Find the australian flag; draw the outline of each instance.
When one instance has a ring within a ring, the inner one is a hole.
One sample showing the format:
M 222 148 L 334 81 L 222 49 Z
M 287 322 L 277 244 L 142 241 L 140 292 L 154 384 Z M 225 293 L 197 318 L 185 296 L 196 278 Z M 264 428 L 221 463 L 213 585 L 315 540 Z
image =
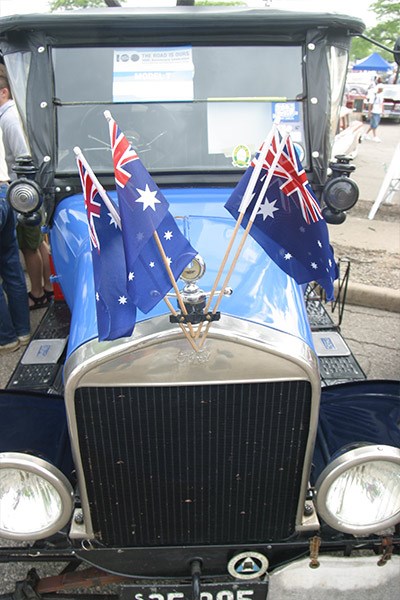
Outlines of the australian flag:
M 109 121 L 115 178 L 118 197 L 127 270 L 127 283 L 129 296 L 140 310 L 146 313 L 159 303 L 173 286 L 165 263 L 169 265 L 175 281 L 197 253 L 180 230 L 175 220 L 169 211 L 169 204 L 116 123 L 111 117 L 107 117 Z M 165 255 L 163 260 L 154 236 L 160 241 Z
M 99 341 L 111 340 L 131 335 L 135 325 L 136 317 L 136 307 L 133 301 L 128 297 L 123 241 L 121 232 L 99 194 L 91 176 L 78 156 L 77 162 L 84 194 L 85 207 L 87 212 L 94 278 L 95 299 Z
M 334 280 L 338 277 L 337 267 L 329 241 L 327 225 L 323 217 L 317 200 L 308 182 L 307 177 L 290 137 L 288 137 L 279 158 L 270 183 L 257 211 L 249 233 L 282 270 L 295 279 L 300 285 L 315 281 L 325 288 L 327 300 L 332 300 L 334 296 Z M 247 207 L 242 220 L 242 227 L 247 226 L 261 192 L 264 180 L 276 155 L 279 140 L 275 136 L 267 153 L 259 176 L 254 188 L 251 202 Z M 236 220 L 239 216 L 239 207 L 257 160 L 257 157 L 246 171 L 224 206 Z

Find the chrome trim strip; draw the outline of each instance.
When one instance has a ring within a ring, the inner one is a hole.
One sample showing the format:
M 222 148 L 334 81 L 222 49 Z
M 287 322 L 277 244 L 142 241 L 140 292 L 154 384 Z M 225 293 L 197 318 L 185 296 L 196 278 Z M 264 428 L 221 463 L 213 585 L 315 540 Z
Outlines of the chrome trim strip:
M 137 323 L 133 338 L 101 343 L 94 339 L 76 350 L 69 358 L 65 366 L 65 402 L 85 524 L 85 539 L 93 539 L 94 535 L 79 448 L 74 401 L 75 390 L 80 387 L 100 386 L 111 387 L 115 385 L 121 386 L 221 384 L 225 383 L 283 381 L 301 379 L 310 381 L 312 390 L 310 424 L 296 522 L 296 530 L 308 529 L 304 519 L 304 505 L 318 421 L 320 393 L 320 378 L 317 357 L 311 348 L 301 339 L 265 326 L 234 317 L 223 315 L 220 321 L 212 324 L 203 350 L 196 354 L 177 326 L 170 323 L 165 315 Z M 264 353 L 268 360 L 260 360 Z M 170 360 L 175 355 L 175 361 Z

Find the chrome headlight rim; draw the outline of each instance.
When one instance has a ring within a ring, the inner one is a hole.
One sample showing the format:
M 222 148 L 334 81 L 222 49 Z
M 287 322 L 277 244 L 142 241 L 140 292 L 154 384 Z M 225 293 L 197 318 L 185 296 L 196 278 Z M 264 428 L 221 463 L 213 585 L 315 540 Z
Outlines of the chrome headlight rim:
M 0 473 L 2 469 L 12 469 L 24 471 L 35 475 L 43 479 L 54 488 L 60 497 L 62 509 L 57 519 L 48 526 L 35 531 L 23 532 L 16 532 L 3 529 L 0 525 L 0 537 L 7 539 L 25 541 L 36 540 L 50 537 L 62 529 L 70 521 L 74 506 L 74 492 L 71 484 L 67 477 L 56 467 L 47 461 L 43 459 L 33 455 L 16 452 L 4 452 L 0 454 Z
M 387 518 L 369 525 L 366 524 L 356 525 L 349 524 L 341 520 L 328 509 L 327 504 L 327 497 L 332 485 L 340 476 L 351 468 L 371 462 L 392 462 L 398 465 L 400 471 L 400 448 L 386 445 L 360 444 L 360 446 L 347 451 L 346 450 L 330 462 L 321 473 L 318 478 L 315 486 L 316 490 L 316 504 L 317 512 L 324 521 L 335 530 L 351 534 L 355 536 L 360 535 L 378 534 L 387 530 L 392 527 L 400 521 L 400 509 Z

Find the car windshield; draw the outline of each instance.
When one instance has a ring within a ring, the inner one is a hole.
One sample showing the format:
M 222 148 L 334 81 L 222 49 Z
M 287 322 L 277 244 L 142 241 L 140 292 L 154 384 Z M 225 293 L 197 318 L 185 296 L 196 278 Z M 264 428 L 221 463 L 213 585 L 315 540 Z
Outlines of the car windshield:
M 230 170 L 245 166 L 249 158 L 259 147 L 275 119 L 290 125 L 293 140 L 304 150 L 302 56 L 302 46 L 181 46 L 113 48 L 108 47 L 53 48 L 58 141 L 58 173 L 76 171 L 73 147 L 80 146 L 94 170 L 107 173 L 111 167 L 110 139 L 104 111 L 108 109 L 148 168 L 159 171 L 197 171 Z

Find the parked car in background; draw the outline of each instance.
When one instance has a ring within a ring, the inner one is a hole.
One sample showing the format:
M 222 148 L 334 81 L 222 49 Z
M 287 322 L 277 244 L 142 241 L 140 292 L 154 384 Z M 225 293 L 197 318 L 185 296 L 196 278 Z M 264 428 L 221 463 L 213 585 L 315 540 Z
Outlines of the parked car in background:
M 355 105 L 355 101 L 360 99 L 365 102 L 367 98 L 367 88 L 364 86 L 356 84 L 352 84 L 346 83 L 344 95 L 344 105 L 348 108 L 352 109 L 357 110 L 357 105 Z
M 383 89 L 384 97 L 384 107 L 382 117 L 384 119 L 393 119 L 396 123 L 400 123 L 400 84 L 389 84 L 387 85 L 382 85 Z M 365 101 L 363 111 L 363 115 L 364 121 L 368 116 L 368 105 Z

